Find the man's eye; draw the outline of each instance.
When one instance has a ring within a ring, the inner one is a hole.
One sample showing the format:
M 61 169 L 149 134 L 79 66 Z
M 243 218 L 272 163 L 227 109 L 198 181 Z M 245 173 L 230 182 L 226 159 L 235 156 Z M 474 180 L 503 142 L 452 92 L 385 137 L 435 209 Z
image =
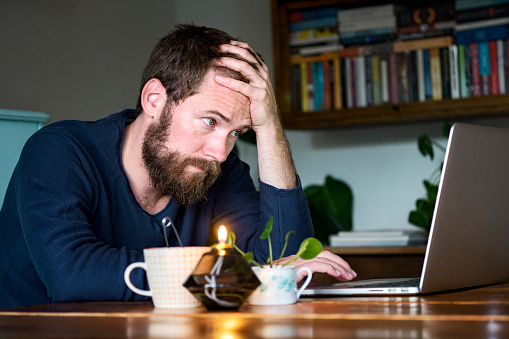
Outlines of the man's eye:
M 211 118 L 203 118 L 203 122 L 204 121 L 206 125 L 211 126 L 215 126 L 216 122 L 215 119 Z
M 241 133 L 238 131 L 232 131 L 231 134 L 233 137 L 238 137 Z

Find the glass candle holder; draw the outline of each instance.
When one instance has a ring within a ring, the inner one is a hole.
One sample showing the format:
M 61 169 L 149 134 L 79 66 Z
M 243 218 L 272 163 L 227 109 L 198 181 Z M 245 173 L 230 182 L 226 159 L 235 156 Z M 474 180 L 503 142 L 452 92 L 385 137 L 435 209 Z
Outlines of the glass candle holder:
M 191 274 L 183 285 L 209 310 L 237 310 L 243 303 L 260 284 L 260 282 L 243 256 L 230 245 L 224 243 L 220 243 L 212 247 L 211 251 L 204 254 Z

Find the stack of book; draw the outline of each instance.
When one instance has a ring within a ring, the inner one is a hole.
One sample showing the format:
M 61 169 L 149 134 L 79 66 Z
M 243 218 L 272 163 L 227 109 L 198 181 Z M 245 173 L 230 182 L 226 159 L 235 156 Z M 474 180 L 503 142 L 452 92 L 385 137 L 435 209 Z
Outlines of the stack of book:
M 455 0 L 457 18 L 456 33 L 456 42 L 458 46 L 458 57 L 460 65 L 460 83 L 461 97 L 481 96 L 490 95 L 506 94 L 508 85 L 507 62 L 507 43 L 509 36 L 509 0 L 486 0 L 482 1 L 470 0 Z
M 346 47 L 370 44 L 375 43 L 391 41 L 395 39 L 397 31 L 396 16 L 397 6 L 393 4 L 374 6 L 350 9 L 340 9 L 338 12 L 339 30 L 342 45 Z
M 398 40 L 412 40 L 447 35 L 453 35 L 456 23 L 455 16 L 455 9 L 453 3 L 449 3 L 445 4 L 437 5 L 425 7 L 404 8 L 397 12 L 397 27 Z
M 337 8 L 332 7 L 303 11 L 298 11 L 289 13 L 290 46 L 290 53 L 298 55 L 314 55 L 326 52 L 335 51 L 341 48 L 337 26 Z
M 352 247 L 375 246 L 413 246 L 426 245 L 429 234 L 424 231 L 418 230 L 402 231 L 404 230 L 382 230 L 380 231 L 364 231 L 340 232 L 337 234 L 329 236 L 329 245 L 333 247 Z

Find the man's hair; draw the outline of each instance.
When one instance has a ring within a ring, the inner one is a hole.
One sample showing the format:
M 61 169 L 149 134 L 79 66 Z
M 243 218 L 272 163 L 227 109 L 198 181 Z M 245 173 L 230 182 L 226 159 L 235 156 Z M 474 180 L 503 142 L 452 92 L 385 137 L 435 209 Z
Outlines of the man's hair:
M 222 57 L 228 56 L 248 62 L 237 54 L 220 52 L 220 45 L 227 44 L 236 39 L 224 32 L 217 29 L 196 26 L 192 24 L 180 24 L 166 36 L 161 39 L 155 46 L 143 71 L 141 87 L 136 109 L 138 114 L 142 112 L 141 99 L 141 93 L 146 83 L 153 78 L 160 80 L 166 90 L 167 98 L 167 105 L 173 105 L 178 103 L 197 92 L 206 74 L 211 69 L 215 69 L 219 74 L 249 83 L 248 79 L 239 72 L 223 67 L 215 66 L 214 62 Z M 257 68 L 256 64 L 249 62 L 252 66 Z

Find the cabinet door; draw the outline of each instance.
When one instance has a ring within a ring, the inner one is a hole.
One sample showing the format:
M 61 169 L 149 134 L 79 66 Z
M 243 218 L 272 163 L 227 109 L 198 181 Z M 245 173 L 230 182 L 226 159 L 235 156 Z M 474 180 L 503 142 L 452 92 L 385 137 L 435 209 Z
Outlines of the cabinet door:
M 43 122 L 48 120 L 49 116 L 43 113 L 35 112 L 28 112 L 9 110 L 0 110 L 0 206 L 2 205 L 8 184 L 13 171 L 17 163 L 23 147 L 28 138 L 41 127 Z

